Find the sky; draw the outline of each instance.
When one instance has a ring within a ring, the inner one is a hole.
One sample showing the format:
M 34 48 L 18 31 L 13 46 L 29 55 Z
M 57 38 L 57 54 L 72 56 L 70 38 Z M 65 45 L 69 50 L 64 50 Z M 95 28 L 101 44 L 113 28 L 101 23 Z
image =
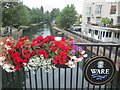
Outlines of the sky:
M 66 8 L 66 5 L 70 4 L 74 4 L 76 8 L 76 12 L 77 10 L 78 14 L 82 14 L 83 8 L 82 9 L 83 5 L 83 1 L 85 0 L 23 0 L 23 4 L 31 8 L 34 7 L 38 7 L 39 9 L 42 5 L 43 6 L 45 11 L 48 11 L 46 10 L 50 11 L 54 8 L 59 8 L 61 11 L 65 6 Z

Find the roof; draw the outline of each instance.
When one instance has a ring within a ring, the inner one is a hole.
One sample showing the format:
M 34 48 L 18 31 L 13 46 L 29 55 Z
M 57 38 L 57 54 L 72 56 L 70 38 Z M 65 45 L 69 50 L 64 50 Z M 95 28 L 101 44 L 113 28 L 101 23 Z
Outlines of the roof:
M 88 25 L 90 26 L 86 26 L 86 28 L 94 29 L 99 30 L 108 30 L 120 32 L 120 28 L 112 28 L 108 27 L 96 26 Z

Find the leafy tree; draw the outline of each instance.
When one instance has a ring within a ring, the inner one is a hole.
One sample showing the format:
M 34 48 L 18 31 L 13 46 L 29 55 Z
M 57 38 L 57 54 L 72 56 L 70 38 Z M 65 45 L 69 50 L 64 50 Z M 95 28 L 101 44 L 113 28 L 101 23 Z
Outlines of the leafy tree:
M 3 4 L 3 8 L 2 6 L 3 10 L 3 14 L 2 12 L 3 19 L 2 20 L 4 25 L 11 25 L 15 24 L 24 25 L 28 25 L 30 21 L 30 10 L 27 6 L 14 2 L 6 3 L 8 2 L 4 3 Z
M 36 8 L 32 8 L 31 14 L 32 18 L 32 23 L 37 23 L 43 21 L 44 16 L 43 18 L 44 15 L 43 14 L 43 9 Z
M 60 13 L 60 12 L 59 8 L 55 8 L 51 10 L 53 11 L 50 12 L 50 21 L 53 22 L 57 17 Z
M 5 2 L 3 3 L 2 4 L 2 12 L 3 10 L 2 15 L 2 21 L 4 25 L 10 25 L 14 24 L 16 16 L 15 17 L 15 12 L 18 10 L 16 9 L 19 5 L 19 3 L 15 2 Z
M 17 6 L 17 11 L 15 13 L 16 18 L 17 16 L 16 21 L 16 23 L 20 25 L 28 25 L 30 22 L 30 11 L 29 11 L 27 6 L 21 5 L 18 7 Z
M 44 13 L 44 9 L 42 5 L 40 8 L 40 9 L 42 12 L 43 13 Z
M 4 2 L 3 1 L 2 6 L 3 9 L 10 8 L 12 8 L 17 7 L 21 4 L 17 2 Z
M 44 15 L 45 23 L 50 23 L 50 12 L 48 11 L 46 11 Z
M 74 24 L 77 19 L 76 13 L 77 15 L 77 13 L 73 4 L 69 5 L 68 5 L 65 7 L 57 18 L 56 22 L 59 27 L 64 28 L 69 28 L 70 26 L 70 25 Z
M 102 18 L 101 21 L 101 23 L 103 23 L 105 27 L 107 25 L 105 24 L 110 24 L 111 19 L 110 21 L 110 19 L 106 17 L 107 18 Z

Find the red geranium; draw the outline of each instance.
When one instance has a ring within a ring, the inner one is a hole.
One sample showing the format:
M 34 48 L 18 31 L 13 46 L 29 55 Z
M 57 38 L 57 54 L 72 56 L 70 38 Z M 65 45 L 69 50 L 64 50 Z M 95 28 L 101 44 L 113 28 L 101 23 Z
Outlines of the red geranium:
M 52 60 L 52 63 L 57 64 L 57 61 L 56 60 Z
M 7 44 L 9 45 L 13 45 L 12 44 L 9 40 Z
M 30 58 L 30 54 L 26 54 L 22 56 L 25 58 Z
M 65 61 L 61 60 L 60 59 L 59 64 L 65 64 Z
M 12 49 L 8 49 L 8 53 L 10 53 L 10 54 L 14 52 L 14 50 Z
M 26 50 L 22 50 L 22 53 L 26 53 L 31 52 L 29 50 L 25 49 Z

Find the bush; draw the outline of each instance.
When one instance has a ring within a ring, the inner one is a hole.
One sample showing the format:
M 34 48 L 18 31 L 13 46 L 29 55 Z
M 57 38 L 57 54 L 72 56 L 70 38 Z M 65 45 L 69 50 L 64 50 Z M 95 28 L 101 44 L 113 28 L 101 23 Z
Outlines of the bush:
M 106 27 L 116 28 L 120 28 L 120 25 L 109 25 Z

